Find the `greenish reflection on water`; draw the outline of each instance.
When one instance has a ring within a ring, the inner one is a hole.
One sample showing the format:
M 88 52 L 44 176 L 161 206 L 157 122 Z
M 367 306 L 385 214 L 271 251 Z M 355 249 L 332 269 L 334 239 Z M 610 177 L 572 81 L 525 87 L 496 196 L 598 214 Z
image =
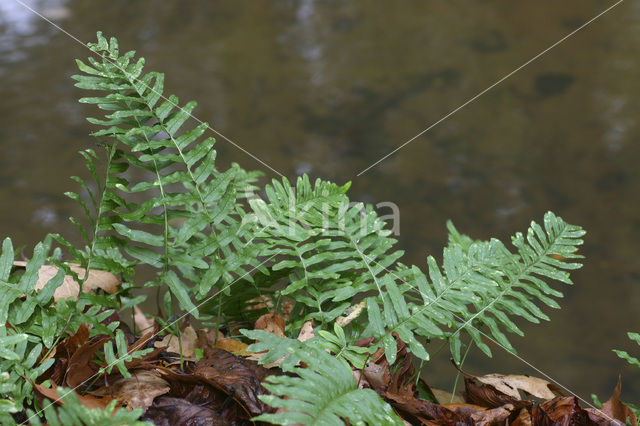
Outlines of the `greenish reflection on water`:
M 461 230 L 475 237 L 507 237 L 550 209 L 587 229 L 585 268 L 574 275 L 575 286 L 567 289 L 562 311 L 549 312 L 553 322 L 524 328 L 527 338 L 512 340 L 525 359 L 584 396 L 594 391 L 604 398 L 613 388 L 618 372 L 623 372 L 623 394 L 636 401 L 640 395 L 640 378 L 609 350 L 613 348 L 635 350 L 626 340 L 626 330 L 640 330 L 637 306 L 640 296 L 639 136 L 640 84 L 637 75 L 640 54 L 640 3 L 626 2 L 360 177 L 357 173 L 612 4 L 604 1 L 522 2 L 483 0 L 373 2 L 369 1 L 225 2 L 32 0 L 32 4 L 82 40 L 91 41 L 97 28 L 117 36 L 124 48 L 136 48 L 151 69 L 167 72 L 167 89 L 185 99 L 196 99 L 201 103 L 195 114 L 288 177 L 302 172 L 343 182 L 353 180 L 352 198 L 372 202 L 393 201 L 401 207 L 401 244 L 407 251 L 405 261 L 423 265 L 428 252 L 438 254 L 445 243 L 444 221 L 450 217 Z M 0 4 L 0 236 L 10 236 L 19 244 L 30 245 L 52 230 L 76 236 L 66 217 L 82 213 L 61 192 L 75 188 L 68 175 L 87 175 L 77 151 L 92 144 L 83 116 L 97 112 L 76 102 L 81 92 L 72 88 L 73 58 L 86 57 L 89 52 L 50 26 L 4 0 Z M 464 369 L 480 374 L 490 372 L 535 372 L 496 348 L 494 360 L 473 355 Z M 441 354 L 424 371 L 430 383 L 447 388 L 455 372 Z M 218 148 L 223 162 L 237 161 L 249 169 L 260 165 L 219 138 Z

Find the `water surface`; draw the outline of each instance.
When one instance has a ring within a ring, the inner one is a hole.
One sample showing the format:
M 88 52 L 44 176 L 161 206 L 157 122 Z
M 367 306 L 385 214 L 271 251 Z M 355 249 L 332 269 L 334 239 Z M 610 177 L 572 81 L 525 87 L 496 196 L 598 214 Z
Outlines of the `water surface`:
M 390 3 L 362 1 L 135 1 L 85 2 L 77 0 L 33 0 L 28 3 L 83 41 L 93 41 L 96 29 L 118 37 L 123 49 L 135 49 L 147 59 L 147 68 L 167 72 L 166 88 L 182 98 L 199 100 L 196 115 L 289 178 L 303 172 L 341 182 L 352 181 L 352 198 L 370 202 L 393 201 L 401 208 L 401 244 L 407 253 L 404 260 L 424 266 L 427 254 L 439 255 L 446 241 L 445 222 L 450 217 L 461 230 L 477 238 L 507 238 L 550 210 L 588 230 L 585 248 L 586 266 L 574 275 L 575 286 L 566 289 L 561 311 L 547 311 L 553 321 L 537 326 L 522 325 L 527 337 L 512 340 L 524 359 L 583 396 L 594 392 L 605 398 L 613 388 L 619 372 L 623 374 L 623 395 L 640 400 L 640 376 L 610 351 L 614 347 L 639 352 L 626 340 L 626 331 L 639 330 L 640 272 L 639 124 L 640 81 L 637 77 L 640 53 L 640 2 L 624 3 L 361 176 L 356 174 L 611 5 L 610 1 L 517 2 L 497 0 L 401 1 Z M 60 232 L 80 241 L 66 217 L 81 215 L 80 208 L 61 194 L 76 188 L 68 175 L 88 176 L 77 151 L 95 144 L 84 117 L 98 112 L 76 102 L 82 92 L 72 87 L 73 59 L 87 57 L 86 49 L 12 0 L 0 1 L 0 234 L 28 247 L 50 232 Z M 464 369 L 480 374 L 492 372 L 538 374 L 520 361 L 497 349 L 493 361 L 473 353 Z M 424 369 L 431 384 L 448 387 L 454 373 L 444 352 Z M 223 163 L 237 162 L 250 169 L 263 166 L 218 137 L 219 157 Z

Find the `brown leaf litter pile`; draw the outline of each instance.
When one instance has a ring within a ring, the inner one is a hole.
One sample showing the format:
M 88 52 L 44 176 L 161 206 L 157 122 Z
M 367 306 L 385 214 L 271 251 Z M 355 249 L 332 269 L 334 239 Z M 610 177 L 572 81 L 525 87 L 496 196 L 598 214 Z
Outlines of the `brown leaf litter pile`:
M 118 405 L 129 409 L 140 408 L 144 410 L 143 419 L 159 425 L 253 425 L 251 417 L 275 411 L 258 398 L 267 392 L 261 384 L 267 376 L 284 374 L 275 363 L 261 367 L 257 362 L 263 354 L 248 352 L 246 343 L 241 342 L 233 330 L 226 336 L 217 330 L 196 329 L 186 323 L 182 328 L 180 338 L 169 334 L 159 337 L 157 328 L 137 309 L 136 320 L 139 327 L 152 327 L 144 335 L 136 338 L 122 322 L 120 327 L 126 334 L 129 351 L 152 348 L 143 358 L 125 362 L 133 377 L 125 378 L 115 369 L 109 374 L 98 375 L 100 368 L 107 366 L 99 352 L 111 338 L 103 335 L 90 338 L 90 328 L 85 324 L 74 334 L 61 341 L 52 352 L 57 361 L 34 385 L 37 395 L 53 400 L 59 400 L 58 386 L 74 388 L 81 403 L 90 408 L 103 408 L 116 398 Z M 636 419 L 631 409 L 620 401 L 620 382 L 601 410 L 582 407 L 576 397 L 562 395 L 559 390 L 545 380 L 529 376 L 491 374 L 478 377 L 465 373 L 465 391 L 461 397 L 428 387 L 421 378 L 416 382 L 416 373 L 405 343 L 395 336 L 398 344 L 397 363 L 391 369 L 381 348 L 371 356 L 364 369 L 352 371 L 360 387 L 374 389 L 408 425 L 427 425 L 624 425 L 627 418 L 636 425 Z M 284 336 L 285 319 L 277 314 L 265 314 L 257 320 L 254 328 Z M 298 339 L 305 340 L 313 337 L 313 327 L 310 321 L 302 330 Z M 417 383 L 430 395 L 431 401 L 419 398 Z M 373 343 L 371 338 L 357 343 L 365 347 Z M 50 379 L 51 388 L 39 384 Z

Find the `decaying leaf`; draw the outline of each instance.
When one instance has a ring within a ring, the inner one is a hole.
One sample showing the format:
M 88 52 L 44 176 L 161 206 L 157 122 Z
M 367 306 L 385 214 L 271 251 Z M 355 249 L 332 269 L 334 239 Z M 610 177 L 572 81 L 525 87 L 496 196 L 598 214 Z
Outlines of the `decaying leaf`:
M 46 398 L 59 405 L 65 404 L 63 397 L 67 394 L 63 393 L 62 395 L 59 393 L 55 384 L 50 388 L 35 383 L 29 379 L 27 379 L 33 386 L 35 391 L 41 396 Z M 109 397 L 101 398 L 96 398 L 90 395 L 82 395 L 73 390 L 65 392 L 74 392 L 81 404 L 88 408 L 95 409 L 103 409 L 114 399 Z
M 534 406 L 532 410 L 532 424 L 537 425 L 553 425 L 557 424 L 566 425 L 582 425 L 586 426 L 597 425 L 591 419 L 587 411 L 580 407 L 578 400 L 575 396 L 573 397 L 557 397 Z
M 154 401 L 154 403 L 146 412 L 142 420 L 151 421 L 158 426 L 181 426 L 204 425 L 210 426 L 225 425 L 229 425 L 229 422 L 213 409 L 193 403 L 184 398 L 164 397 L 160 397 Z
M 107 386 L 103 387 L 91 392 L 93 395 L 102 396 L 107 396 L 118 399 L 118 401 L 126 405 L 131 409 L 140 408 L 145 409 L 152 405 L 154 398 L 167 393 L 170 391 L 169 384 L 156 373 L 152 371 L 140 370 L 132 372 L 132 378 L 121 378 Z
M 182 332 L 180 338 L 170 334 L 166 335 L 161 341 L 154 342 L 154 346 L 157 348 L 166 347 L 166 351 L 181 354 L 186 358 L 195 358 L 195 348 L 198 347 L 198 337 L 193 327 L 189 325 Z
M 111 294 L 116 292 L 121 282 L 116 276 L 109 272 L 98 270 L 90 270 L 87 278 L 83 285 L 82 292 L 91 292 L 93 288 L 98 287 Z M 54 297 L 54 301 L 63 298 L 77 298 L 80 287 L 78 282 L 70 275 L 65 275 L 62 285 L 55 290 Z M 54 265 L 42 265 L 38 271 L 38 279 L 35 286 L 35 290 L 41 290 L 52 278 L 58 274 L 60 268 Z M 81 265 L 73 263 L 67 264 L 71 270 L 77 274 L 79 279 L 84 279 L 86 271 Z M 13 265 L 19 267 L 25 267 L 28 262 L 22 261 L 14 261 Z
M 230 352 L 236 355 L 252 355 L 254 352 L 249 352 L 245 349 L 249 346 L 247 344 L 235 339 L 229 338 L 222 338 L 224 339 L 219 339 L 214 347 Z
M 251 414 L 256 415 L 263 413 L 266 408 L 264 404 L 258 397 L 263 391 L 259 380 L 254 371 L 245 364 L 245 361 L 224 350 L 214 348 L 207 350 L 206 357 L 196 363 L 194 374 L 207 380 L 226 390 L 233 389 L 232 394 L 236 400 L 240 401 L 243 405 Z
M 500 391 L 499 391 L 490 385 L 478 384 L 471 378 L 465 378 L 465 401 L 490 408 L 495 408 L 500 407 L 506 404 L 512 404 L 518 409 L 531 406 L 532 402 L 530 401 L 524 401 L 519 398 L 517 399 Z

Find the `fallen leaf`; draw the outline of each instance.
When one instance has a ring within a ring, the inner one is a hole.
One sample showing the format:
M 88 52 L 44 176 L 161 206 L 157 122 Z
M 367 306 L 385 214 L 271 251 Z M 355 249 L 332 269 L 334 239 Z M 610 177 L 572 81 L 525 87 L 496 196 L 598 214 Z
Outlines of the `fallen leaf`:
M 532 421 L 531 414 L 526 408 L 522 408 L 519 413 L 518 417 L 514 420 L 511 426 L 532 426 Z
M 304 342 L 314 337 L 315 337 L 313 320 L 308 320 L 302 325 L 301 329 L 297 338 L 298 341 Z
M 92 292 L 94 287 L 98 287 L 111 294 L 116 292 L 121 282 L 116 276 L 109 272 L 98 270 L 90 270 L 87 278 L 83 285 L 82 292 Z M 54 300 L 71 297 L 75 299 L 78 296 L 80 287 L 78 282 L 70 275 L 65 275 L 62 283 L 55 291 L 54 296 Z M 58 272 L 60 268 L 54 265 L 42 265 L 38 271 L 38 279 L 35 286 L 35 290 L 41 290 Z M 83 279 L 87 270 L 78 264 L 70 263 L 69 268 L 77 274 L 79 279 Z M 12 265 L 20 267 L 26 267 L 27 261 L 14 261 Z
M 532 395 L 546 400 L 555 398 L 556 394 L 550 390 L 550 386 L 555 387 L 546 380 L 530 376 L 520 375 L 489 374 L 484 376 L 474 377 L 478 381 L 491 386 L 505 394 L 510 396 L 517 400 L 522 400 L 521 396 L 518 390 L 522 390 Z
M 224 339 L 219 339 L 217 343 L 214 347 L 233 353 L 235 355 L 252 355 L 254 352 L 249 352 L 245 349 L 249 346 L 247 344 L 231 338 L 222 338 Z
M 452 399 L 452 394 L 449 392 L 435 388 L 430 388 L 438 403 L 443 404 L 454 403 L 458 404 L 462 404 L 465 402 L 463 397 L 456 394 Z
M 366 306 L 366 301 L 363 301 L 355 305 L 348 307 L 345 312 L 345 316 L 338 316 L 336 319 L 336 323 L 342 327 L 347 325 L 359 316 L 363 311 Z
M 578 399 L 574 396 L 570 397 L 556 397 L 550 400 L 544 402 L 538 405 L 533 406 L 531 418 L 534 425 L 574 425 L 589 426 L 598 424 L 591 420 L 588 412 L 580 407 L 578 403 Z
M 145 414 L 141 420 L 153 422 L 157 426 L 187 426 L 198 425 L 215 426 L 229 425 L 229 422 L 222 417 L 218 412 L 213 409 L 203 406 L 197 405 L 183 398 L 161 397 L 154 401 L 153 405 L 149 407 Z
M 110 338 L 105 336 L 106 337 L 98 338 L 93 343 L 87 342 L 80 347 L 69 359 L 64 383 L 71 388 L 75 388 L 94 375 L 99 369 L 98 364 L 92 362 L 95 358 L 95 352 L 101 349 Z
M 136 326 L 140 331 L 144 332 L 149 329 L 155 327 L 155 321 L 151 318 L 147 318 L 141 309 L 136 305 L 134 307 L 134 322 Z
M 99 396 L 107 396 L 118 399 L 118 401 L 128 406 L 129 409 L 141 408 L 146 409 L 153 404 L 153 399 L 170 391 L 169 384 L 156 373 L 152 371 L 142 370 L 132 372 L 132 377 L 119 379 L 107 386 L 92 391 L 91 394 Z
M 154 342 L 154 346 L 157 348 L 166 347 L 166 351 L 180 354 L 186 358 L 195 358 L 195 349 L 197 345 L 198 338 L 196 332 L 193 327 L 189 325 L 182 332 L 180 338 L 170 334 L 166 335 L 161 341 Z
M 35 391 L 41 396 L 46 398 L 59 405 L 64 404 L 64 400 L 62 397 L 66 395 L 68 391 L 60 395 L 55 384 L 50 388 L 35 383 L 29 379 L 27 379 L 33 386 Z M 83 395 L 79 394 L 73 390 L 69 390 L 75 393 L 80 403 L 86 407 L 93 409 L 97 408 L 103 410 L 112 400 L 112 398 L 96 398 L 90 395 Z
M 256 321 L 254 328 L 256 330 L 263 330 L 283 338 L 286 337 L 284 333 L 285 325 L 285 321 L 284 317 L 274 313 L 274 314 L 269 313 L 261 316 Z
M 206 357 L 198 361 L 195 367 L 194 374 L 205 379 L 212 382 L 226 390 L 233 389 L 233 397 L 242 403 L 251 414 L 257 415 L 265 411 L 266 407 L 262 401 L 257 396 L 263 394 L 263 392 L 260 382 L 254 371 L 245 364 L 244 360 L 224 350 L 213 348 L 206 351 Z
M 505 394 L 502 392 L 489 385 L 480 384 L 476 384 L 472 378 L 465 377 L 465 393 L 464 391 L 465 401 L 490 408 L 495 408 L 500 407 L 506 404 L 511 404 L 519 409 L 531 406 L 533 401 L 524 401 Z
M 503 406 L 487 410 L 479 411 L 475 413 L 470 416 L 473 421 L 475 426 L 487 426 L 491 425 L 504 424 L 506 420 L 510 418 L 514 414 L 515 408 L 512 404 L 507 404 Z
M 601 411 L 603 412 L 608 416 L 621 421 L 622 423 L 626 423 L 627 418 L 630 418 L 632 424 L 637 425 L 637 419 L 632 409 L 620 400 L 621 388 L 621 380 L 620 376 L 618 382 L 611 397 L 602 406 Z
M 403 417 L 414 424 L 420 423 L 428 425 L 430 420 L 434 420 L 439 424 L 451 425 L 458 424 L 462 425 L 471 424 L 468 419 L 456 413 L 441 405 L 403 395 L 399 395 L 387 393 L 381 395 L 397 410 L 403 413 Z

